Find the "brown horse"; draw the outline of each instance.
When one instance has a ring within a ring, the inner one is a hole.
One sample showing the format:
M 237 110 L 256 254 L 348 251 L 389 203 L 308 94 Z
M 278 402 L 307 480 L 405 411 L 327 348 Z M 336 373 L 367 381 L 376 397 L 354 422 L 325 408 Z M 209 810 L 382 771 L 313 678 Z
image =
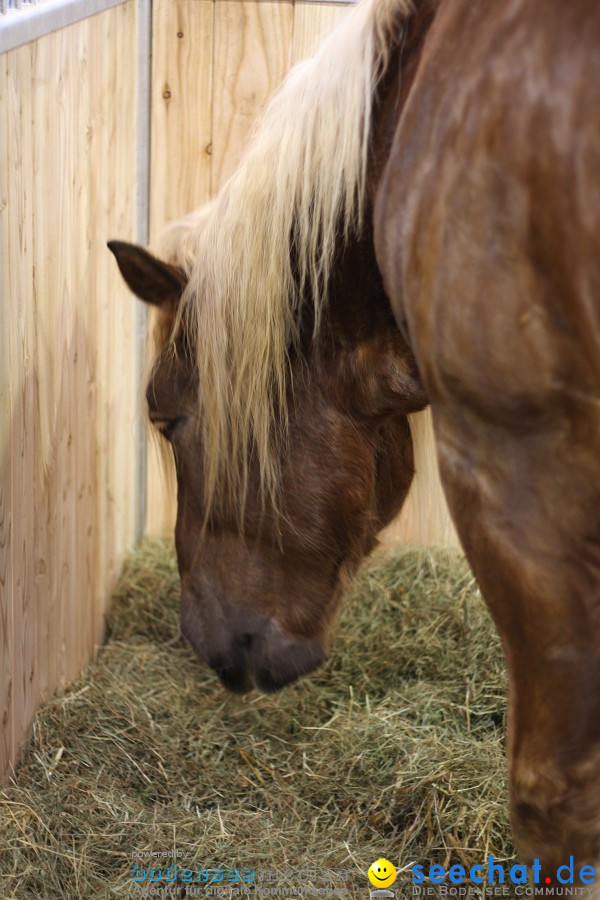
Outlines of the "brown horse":
M 229 687 L 276 689 L 320 663 L 346 575 L 373 546 L 377 530 L 398 511 L 412 476 L 412 449 L 406 414 L 431 402 L 442 478 L 456 527 L 503 640 L 510 680 L 509 756 L 512 818 L 516 841 L 525 859 L 539 858 L 549 878 L 574 855 L 576 882 L 582 864 L 600 865 L 600 9 L 594 0 L 510 0 L 504 4 L 456 0 L 362 0 L 312 60 L 293 71 L 268 108 L 238 171 L 209 207 L 175 227 L 166 246 L 167 264 L 128 244 L 110 245 L 132 290 L 161 310 L 160 347 L 147 390 L 150 418 L 172 443 L 178 478 L 177 548 L 182 580 L 182 629 Z

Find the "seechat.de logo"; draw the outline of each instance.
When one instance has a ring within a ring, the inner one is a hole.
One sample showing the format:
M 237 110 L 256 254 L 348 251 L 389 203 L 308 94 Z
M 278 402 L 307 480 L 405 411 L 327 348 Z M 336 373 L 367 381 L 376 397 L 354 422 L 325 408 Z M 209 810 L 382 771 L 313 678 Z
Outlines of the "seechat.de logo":
M 523 864 L 515 864 L 506 872 L 503 864 L 495 862 L 493 854 L 488 854 L 487 863 L 476 864 L 467 869 L 461 865 L 453 865 L 446 871 L 444 866 L 437 864 L 430 865 L 428 871 L 423 863 L 412 865 L 412 882 L 416 885 L 428 882 L 432 884 L 443 884 L 447 882 L 453 885 L 459 885 L 469 881 L 480 886 L 484 882 L 490 885 L 502 884 L 525 885 L 529 882 L 530 873 L 533 884 L 554 884 L 563 885 L 576 884 L 589 885 L 595 883 L 596 873 L 593 866 L 583 865 L 577 870 L 574 865 L 574 857 L 570 856 L 569 863 L 558 867 L 556 872 L 542 877 L 540 860 L 536 858 L 531 866 Z

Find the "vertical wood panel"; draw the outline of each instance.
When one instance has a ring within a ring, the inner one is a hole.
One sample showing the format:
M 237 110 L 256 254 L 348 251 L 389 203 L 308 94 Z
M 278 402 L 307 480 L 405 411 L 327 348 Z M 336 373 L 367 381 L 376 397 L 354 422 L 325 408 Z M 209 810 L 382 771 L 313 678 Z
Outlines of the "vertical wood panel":
M 12 406 L 10 383 L 10 335 L 12 331 L 12 320 L 15 311 L 8 294 L 0 294 L 0 779 L 11 756 L 12 726 L 12 674 L 11 670 L 12 652 L 12 576 L 11 553 L 12 548 L 11 517 L 10 457 Z M 0 160 L 7 160 L 9 156 L 8 101 L 8 59 L 0 54 Z M 8 166 L 0 164 L 0 258 L 5 265 L 9 257 L 8 223 L 9 219 L 8 199 L 9 181 Z
M 114 136 L 114 126 L 111 113 L 112 103 L 110 95 L 112 55 L 101 53 L 97 60 L 96 79 L 90 79 L 90 86 L 93 92 L 90 102 L 95 114 L 92 124 L 91 138 L 98 167 L 94 189 L 90 191 L 91 196 L 102 197 L 101 205 L 97 212 L 99 216 L 98 230 L 100 231 L 115 203 L 114 156 L 110 154 Z M 96 422 L 96 453 L 94 461 L 93 484 L 109 482 L 108 412 L 98 400 L 110 376 L 110 360 L 109 349 L 104 341 L 95 356 L 94 365 L 94 377 L 99 410 Z M 108 491 L 102 491 L 97 495 L 95 514 L 97 585 L 101 585 L 104 573 L 108 571 L 110 552 L 110 535 L 106 523 L 110 523 L 110 496 Z M 94 277 L 95 322 L 97 330 L 107 329 L 112 336 L 112 317 L 116 312 L 107 293 L 106 259 L 97 251 L 94 255 Z M 115 36 L 112 22 L 102 21 L 101 41 L 107 43 Z M 102 603 L 99 596 L 94 608 L 94 626 L 100 628 Z M 115 236 L 120 237 L 118 227 L 115 222 Z M 111 291 L 115 282 L 110 280 Z M 89 234 L 92 241 L 94 232 Z
M 212 190 L 216 192 L 238 164 L 245 142 L 260 111 L 270 96 L 284 78 L 292 63 L 293 6 L 291 1 L 263 2 L 256 0 L 229 0 L 215 4 L 214 43 L 213 147 Z
M 320 4 L 312 2 L 296 2 L 294 8 L 294 29 L 292 61 L 295 63 L 313 54 L 326 34 L 332 31 L 345 15 L 350 4 L 335 3 L 327 4 Z
M 33 266 L 35 270 L 34 312 L 35 316 L 36 402 L 37 407 L 34 425 L 34 442 L 38 455 L 33 488 L 36 513 L 34 527 L 34 560 L 38 645 L 38 692 L 43 695 L 57 684 L 58 655 L 55 642 L 57 632 L 58 612 L 55 607 L 58 590 L 55 584 L 56 570 L 49 558 L 49 533 L 54 531 L 57 506 L 51 493 L 54 480 L 49 477 L 53 465 L 56 422 L 57 367 L 52 356 L 56 349 L 56 314 L 53 299 L 56 290 L 52 282 L 53 261 L 57 254 L 55 219 L 59 196 L 58 180 L 52 176 L 58 167 L 56 142 L 47 142 L 52 127 L 52 107 L 49 103 L 50 86 L 55 84 L 58 64 L 48 49 L 56 44 L 50 40 L 33 44 L 35 63 L 32 87 L 36 127 L 34 131 L 34 155 L 36 163 L 33 173 L 33 191 L 36 198 L 44 197 L 44 202 L 36 205 L 34 220 Z
M 36 703 L 34 679 L 38 651 L 33 591 L 34 573 L 31 563 L 31 553 L 34 536 L 34 494 L 28 482 L 28 473 L 35 471 L 35 442 L 27 438 L 27 431 L 34 421 L 34 341 L 34 310 L 29 300 L 33 243 L 33 193 L 31 189 L 31 173 L 34 169 L 33 142 L 33 102 L 31 92 L 18 90 L 20 121 L 20 153 L 22 168 L 19 175 L 21 198 L 21 252 L 19 261 L 20 307 L 19 337 L 23 355 L 22 379 L 16 398 L 19 405 L 19 416 L 22 429 L 18 456 L 12 479 L 13 497 L 12 508 L 19 510 L 19 515 L 14 518 L 16 562 L 18 573 L 15 583 L 21 602 L 15 605 L 14 640 L 17 656 L 14 679 L 13 727 L 19 732 L 25 731 L 34 714 Z M 17 85 L 31 85 L 33 74 L 33 47 L 22 55 L 22 65 L 19 69 Z M 21 738 L 13 735 L 13 755 L 18 753 Z M 17 188 L 17 179 L 12 186 Z
M 27 560 L 33 544 L 33 496 L 28 483 L 33 466 L 33 447 L 27 432 L 33 420 L 32 324 L 33 318 L 29 297 L 32 244 L 32 195 L 27 183 L 33 167 L 31 130 L 32 114 L 30 92 L 19 93 L 19 85 L 32 83 L 32 49 L 27 46 L 19 57 L 9 60 L 7 101 L 9 145 L 9 157 L 15 161 L 9 170 L 8 205 L 10 217 L 18 222 L 15 244 L 8 256 L 7 267 L 12 290 L 10 294 L 5 294 L 13 309 L 9 338 L 9 378 L 12 406 L 9 465 L 8 474 L 10 489 L 12 580 L 12 631 L 9 641 L 11 657 L 11 730 L 10 753 L 13 759 L 17 751 L 23 719 L 27 720 L 31 711 L 31 699 L 27 689 L 30 666 L 35 656 L 35 639 L 32 624 L 32 572 Z
M 94 474 L 95 468 L 95 435 L 85 426 L 86 410 L 95 408 L 97 398 L 94 386 L 94 346 L 90 336 L 96 333 L 99 324 L 94 314 L 96 305 L 90 273 L 86 270 L 85 281 L 78 290 L 88 294 L 88 302 L 80 305 L 81 328 L 77 330 L 76 362 L 78 375 L 75 402 L 77 421 L 76 489 L 77 493 L 77 555 L 81 562 L 78 568 L 77 596 L 94 598 L 88 611 L 79 603 L 77 635 L 78 656 L 74 663 L 79 670 L 94 652 L 94 634 L 98 633 L 95 618 L 96 596 L 94 543 L 96 539 L 95 527 L 96 495 Z M 91 123 L 79 132 L 78 157 L 80 161 L 78 176 L 78 189 L 82 226 L 78 233 L 78 253 L 89 259 L 91 255 L 87 251 L 92 239 L 96 190 L 90 190 L 90 170 L 97 167 L 92 165 L 93 147 L 90 129 Z M 93 39 L 95 29 L 105 28 L 105 19 L 97 23 L 87 20 L 85 30 L 85 54 L 81 55 L 79 76 L 81 87 L 80 104 L 89 110 L 93 109 L 93 96 L 90 85 L 96 80 L 89 75 L 97 72 L 99 46 Z
M 155 0 L 153 8 L 153 27 L 152 122 L 151 199 L 151 236 L 155 238 L 166 223 L 205 203 L 210 197 L 212 122 L 213 28 L 214 3 L 210 0 Z
M 153 7 L 153 42 L 152 75 L 150 236 L 154 242 L 166 224 L 208 201 L 210 197 L 212 140 L 213 19 L 214 15 L 214 0 L 155 0 Z M 154 442 L 150 440 L 148 450 L 147 503 L 146 529 L 153 534 L 172 534 L 176 511 L 175 481 L 173 471 L 166 472 Z
M 77 675 L 101 638 L 103 614 L 122 558 L 134 539 L 134 465 L 135 373 L 134 304 L 104 243 L 113 236 L 134 240 L 136 156 L 134 119 L 136 12 L 132 1 L 0 56 L 0 477 L 0 780 L 14 761 L 38 702 Z
M 113 584 L 120 573 L 123 546 L 128 545 L 134 532 L 135 514 L 131 491 L 135 482 L 134 465 L 136 460 L 134 419 L 133 412 L 137 395 L 137 382 L 135 343 L 135 318 L 136 302 L 127 290 L 127 302 L 110 310 L 112 334 L 107 347 L 107 382 L 113 386 L 116 372 L 122 380 L 122 390 L 112 390 L 107 405 L 107 434 L 108 456 L 112 463 L 110 471 L 109 516 L 110 553 L 106 574 Z M 116 229 L 117 236 L 130 232 L 136 209 L 136 173 L 123 164 L 132 148 L 135 152 L 137 132 L 134 126 L 137 114 L 135 57 L 127 69 L 128 91 L 119 97 L 121 89 L 119 71 L 115 66 L 105 87 L 112 112 L 109 163 L 111 167 L 109 176 L 114 192 L 109 210 L 109 217 L 102 223 L 105 230 Z M 113 47 L 117 59 L 127 59 L 132 52 L 132 37 L 127 27 L 128 21 L 135 21 L 130 9 L 124 6 L 115 8 L 116 15 L 106 22 L 112 33 L 107 38 L 107 46 Z M 111 267 L 111 283 L 121 278 L 110 255 L 107 261 Z M 115 108 L 116 97 L 119 105 Z
M 455 548 L 461 548 L 446 504 L 440 479 L 430 409 L 422 412 L 409 417 L 413 441 L 416 473 L 403 509 L 397 518 L 386 528 L 381 537 L 384 542 L 393 545 L 398 543 L 420 546 L 441 546 Z
M 113 16 L 103 15 L 97 102 L 98 113 L 90 154 L 101 169 L 96 196 L 105 200 L 98 209 L 90 208 L 90 249 L 98 260 L 95 321 L 103 340 L 97 354 L 96 392 L 99 411 L 97 455 L 93 477 L 97 495 L 101 501 L 96 514 L 96 530 L 101 539 L 101 553 L 98 560 L 94 631 L 94 643 L 101 639 L 106 601 L 106 584 L 112 585 L 118 575 L 124 551 L 132 543 L 135 524 L 135 451 L 138 384 L 135 363 L 135 302 L 123 284 L 113 258 L 106 248 L 106 239 L 116 236 L 131 240 L 135 239 L 136 179 L 136 90 L 135 49 L 137 28 L 134 2 L 115 8 Z M 126 60 L 123 67 L 115 66 L 115 60 Z M 111 54 L 104 54 L 102 47 L 111 47 Z M 107 486 L 106 491 L 98 491 L 98 484 Z

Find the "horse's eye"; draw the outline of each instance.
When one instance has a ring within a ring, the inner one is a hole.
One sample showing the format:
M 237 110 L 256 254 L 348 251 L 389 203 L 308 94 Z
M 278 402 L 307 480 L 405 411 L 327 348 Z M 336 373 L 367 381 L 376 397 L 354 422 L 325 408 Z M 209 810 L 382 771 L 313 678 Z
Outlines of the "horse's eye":
M 157 416 L 155 417 L 151 417 L 151 422 L 157 429 L 161 435 L 170 441 L 173 437 L 179 425 L 183 422 L 185 417 L 178 417 L 171 419 L 164 419 Z

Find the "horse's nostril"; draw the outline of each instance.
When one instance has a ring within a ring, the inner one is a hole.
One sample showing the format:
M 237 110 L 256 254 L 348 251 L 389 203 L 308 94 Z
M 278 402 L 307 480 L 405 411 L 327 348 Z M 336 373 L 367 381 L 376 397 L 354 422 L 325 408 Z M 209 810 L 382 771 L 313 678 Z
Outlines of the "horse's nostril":
M 245 633 L 241 635 L 240 642 L 242 648 L 247 649 L 249 648 L 252 642 L 252 635 L 249 633 Z
M 264 693 L 274 693 L 282 688 L 286 682 L 278 680 L 273 674 L 272 672 L 265 668 L 259 668 L 254 674 L 254 678 L 257 688 Z
M 250 667 L 256 687 L 264 692 L 269 693 L 275 692 L 321 665 L 325 658 L 325 649 L 317 640 L 305 638 L 295 638 L 287 636 L 273 620 L 267 626 L 252 646 L 250 653 Z
M 215 670 L 224 686 L 233 693 L 245 693 L 252 689 L 252 682 L 246 666 L 234 667 L 233 666 Z

